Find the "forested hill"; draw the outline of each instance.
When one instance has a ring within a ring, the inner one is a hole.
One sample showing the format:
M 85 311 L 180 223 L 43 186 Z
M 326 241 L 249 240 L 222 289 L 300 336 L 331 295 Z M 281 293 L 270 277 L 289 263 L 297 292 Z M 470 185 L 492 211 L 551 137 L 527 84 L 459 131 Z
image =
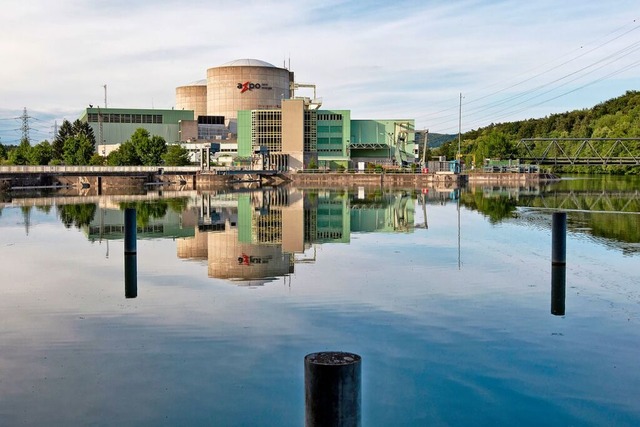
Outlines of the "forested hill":
M 601 103 L 590 109 L 576 110 L 569 112 L 554 114 L 544 118 L 497 124 L 493 124 L 464 134 L 464 139 L 475 139 L 488 131 L 496 131 L 501 132 L 511 139 L 557 137 L 597 138 L 602 137 L 640 137 L 640 91 L 629 91 L 625 94 Z
M 542 118 L 495 124 L 467 132 L 462 135 L 462 151 L 463 155 L 475 154 L 476 159 L 504 157 L 519 140 L 525 138 L 618 138 L 633 137 L 640 138 L 640 91 L 628 91 L 623 95 L 601 103 L 589 109 L 576 110 L 552 115 Z M 442 146 L 439 154 L 446 155 L 450 158 L 454 158 L 457 151 L 457 145 L 450 142 Z

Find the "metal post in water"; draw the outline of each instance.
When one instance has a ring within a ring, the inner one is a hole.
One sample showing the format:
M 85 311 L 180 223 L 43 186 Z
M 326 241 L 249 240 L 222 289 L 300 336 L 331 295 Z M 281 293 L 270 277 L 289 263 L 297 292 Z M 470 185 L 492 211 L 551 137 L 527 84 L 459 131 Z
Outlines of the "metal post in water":
M 310 427 L 328 426 L 345 427 L 359 427 L 361 423 L 361 357 L 356 354 L 344 352 L 320 352 L 306 355 L 304 361 L 305 391 L 305 426 Z
M 125 298 L 137 298 L 137 235 L 136 210 L 132 208 L 126 208 L 124 214 L 125 223 L 124 238 L 125 290 Z
M 566 226 L 567 216 L 566 212 L 554 212 L 552 215 L 552 265 L 566 265 L 566 238 L 567 224 Z

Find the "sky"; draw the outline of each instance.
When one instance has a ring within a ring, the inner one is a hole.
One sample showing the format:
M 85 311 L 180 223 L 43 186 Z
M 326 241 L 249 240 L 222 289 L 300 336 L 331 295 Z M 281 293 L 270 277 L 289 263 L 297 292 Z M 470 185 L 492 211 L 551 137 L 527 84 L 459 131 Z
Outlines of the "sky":
M 297 83 L 314 83 L 326 109 L 349 109 L 354 119 L 415 119 L 416 129 L 452 134 L 489 125 L 587 108 L 640 87 L 640 6 L 637 0 L 588 1 L 408 0 L 385 1 L 297 0 L 260 1 L 196 0 L 2 0 L 0 19 L 0 144 L 19 144 L 23 116 L 26 107 L 31 143 L 53 138 L 55 122 L 74 121 L 89 104 L 104 105 L 106 89 L 108 107 L 137 108 L 173 108 L 176 87 L 206 78 L 206 70 L 238 58 L 256 58 L 294 71 Z

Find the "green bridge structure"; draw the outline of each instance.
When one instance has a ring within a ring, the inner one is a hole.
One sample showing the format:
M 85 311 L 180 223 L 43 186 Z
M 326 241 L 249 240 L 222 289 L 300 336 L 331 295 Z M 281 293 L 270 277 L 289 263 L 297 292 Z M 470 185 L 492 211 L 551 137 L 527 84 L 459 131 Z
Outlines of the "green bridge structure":
M 511 158 L 519 158 L 520 162 L 541 165 L 568 165 L 613 166 L 640 166 L 640 138 L 526 138 L 519 141 L 511 154 Z

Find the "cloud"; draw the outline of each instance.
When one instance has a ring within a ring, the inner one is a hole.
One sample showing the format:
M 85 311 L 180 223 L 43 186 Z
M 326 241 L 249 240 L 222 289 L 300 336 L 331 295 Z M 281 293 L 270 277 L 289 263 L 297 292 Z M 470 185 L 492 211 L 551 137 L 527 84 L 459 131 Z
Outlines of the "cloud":
M 430 127 L 434 131 L 457 131 L 457 125 L 442 122 L 442 127 L 429 119 L 442 109 L 455 107 L 461 91 L 467 103 L 475 102 L 479 114 L 465 118 L 463 128 L 477 127 L 499 120 L 505 121 L 540 116 L 577 108 L 586 108 L 624 93 L 638 73 L 631 53 L 624 57 L 623 50 L 638 41 L 635 1 L 620 1 L 614 9 L 605 3 L 563 2 L 468 1 L 456 2 L 432 1 L 337 1 L 319 2 L 303 1 L 193 2 L 167 1 L 93 1 L 65 0 L 58 2 L 9 0 L 0 21 L 4 33 L 13 35 L 0 40 L 0 58 L 7 58 L 0 69 L 0 109 L 18 111 L 25 106 L 31 111 L 60 112 L 77 115 L 87 104 L 103 104 L 103 85 L 108 84 L 109 106 L 170 108 L 175 102 L 175 87 L 206 77 L 206 69 L 239 58 L 258 58 L 279 66 L 290 63 L 298 81 L 315 83 L 328 108 L 351 109 L 354 117 L 368 118 L 417 117 L 417 127 Z M 520 113 L 492 115 L 491 103 L 515 96 L 535 91 L 538 86 L 555 91 L 512 110 Z M 602 60 L 607 55 L 617 55 L 618 59 L 606 68 L 556 90 L 553 81 Z M 456 111 L 445 121 L 455 123 Z M 605 78 L 615 69 L 621 72 Z M 591 48 L 591 53 L 577 57 Z

